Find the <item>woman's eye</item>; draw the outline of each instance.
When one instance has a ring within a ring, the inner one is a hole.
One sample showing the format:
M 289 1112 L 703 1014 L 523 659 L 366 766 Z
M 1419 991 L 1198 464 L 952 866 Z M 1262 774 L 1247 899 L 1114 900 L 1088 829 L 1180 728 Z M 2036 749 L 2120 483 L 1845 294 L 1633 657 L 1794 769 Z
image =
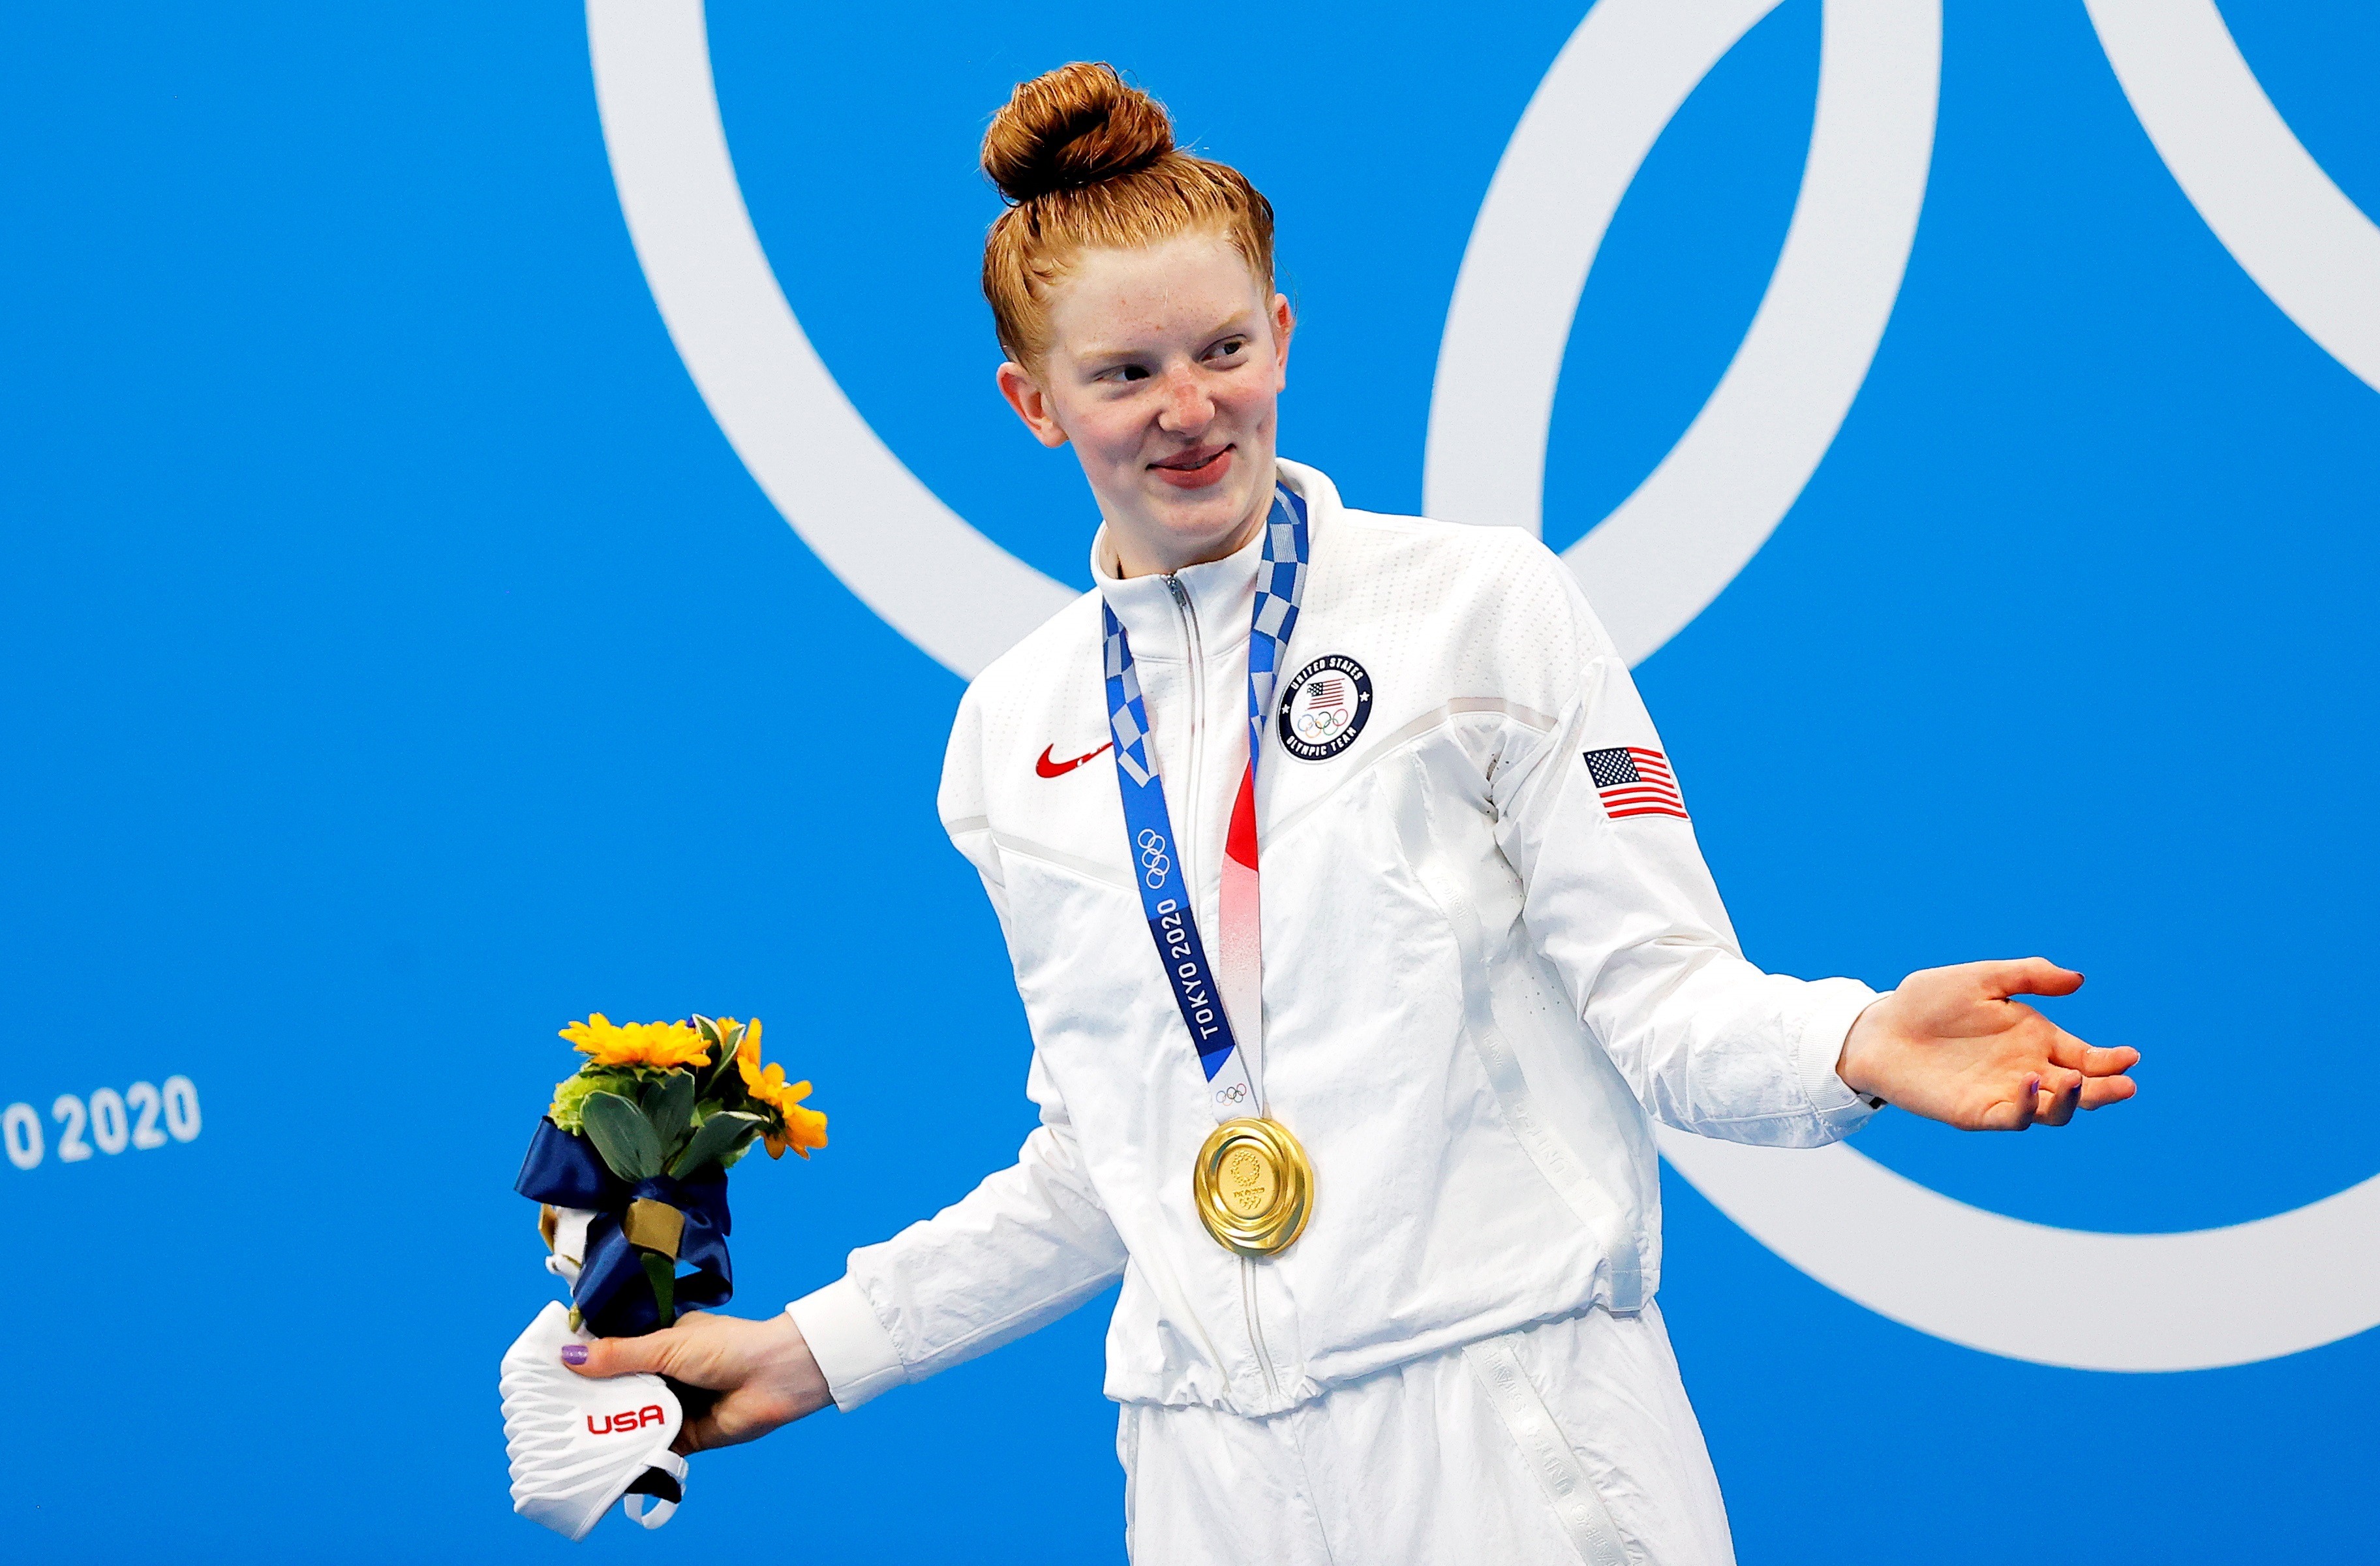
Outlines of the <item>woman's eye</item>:
M 1209 351 L 1209 358 L 1230 358 L 1243 351 L 1248 344 L 1245 338 L 1232 338 L 1218 345 Z
M 1149 378 L 1150 371 L 1144 366 L 1127 365 L 1114 368 L 1103 373 L 1101 379 L 1118 382 L 1135 382 Z

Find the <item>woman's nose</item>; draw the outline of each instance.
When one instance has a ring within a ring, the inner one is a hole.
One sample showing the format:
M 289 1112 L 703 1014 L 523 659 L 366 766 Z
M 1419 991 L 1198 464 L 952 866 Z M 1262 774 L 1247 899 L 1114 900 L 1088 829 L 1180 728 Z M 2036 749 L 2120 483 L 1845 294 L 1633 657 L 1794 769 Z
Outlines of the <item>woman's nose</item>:
M 1204 428 L 1214 417 L 1214 405 L 1200 379 L 1193 370 L 1178 369 L 1167 374 L 1163 401 L 1159 417 L 1160 428 L 1171 433 L 1192 433 Z

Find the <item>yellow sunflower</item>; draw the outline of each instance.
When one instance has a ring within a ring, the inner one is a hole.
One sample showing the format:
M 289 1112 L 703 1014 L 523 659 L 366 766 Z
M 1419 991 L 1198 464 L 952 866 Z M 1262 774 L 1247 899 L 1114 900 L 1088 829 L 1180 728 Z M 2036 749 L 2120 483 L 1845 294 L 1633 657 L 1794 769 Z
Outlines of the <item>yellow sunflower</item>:
M 781 1158 L 789 1147 L 806 1159 L 810 1148 L 827 1147 L 827 1117 L 822 1112 L 803 1107 L 800 1102 L 813 1088 L 808 1080 L 788 1084 L 782 1064 L 772 1063 L 763 1067 L 759 1060 L 760 1022 L 755 1018 L 748 1027 L 735 1057 L 749 1098 L 774 1111 L 779 1123 L 764 1131 L 762 1137 L 771 1158 Z
M 573 1042 L 577 1050 L 590 1056 L 596 1064 L 615 1067 L 641 1066 L 662 1069 L 708 1064 L 710 1058 L 707 1046 L 697 1030 L 686 1022 L 613 1025 L 601 1014 L 591 1014 L 587 1022 L 575 1022 L 560 1031 L 560 1037 Z

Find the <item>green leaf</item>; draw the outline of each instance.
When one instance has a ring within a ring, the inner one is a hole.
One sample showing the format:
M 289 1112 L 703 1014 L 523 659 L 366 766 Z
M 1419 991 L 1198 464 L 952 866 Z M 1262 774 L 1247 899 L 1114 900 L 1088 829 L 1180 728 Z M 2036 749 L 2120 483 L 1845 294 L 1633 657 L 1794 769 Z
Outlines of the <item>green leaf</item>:
M 740 1099 L 741 1082 L 735 1053 L 749 1026 L 747 1022 L 721 1039 L 715 1062 L 701 1085 L 700 1098 L 724 1097 L 732 1087 Z
M 722 1158 L 765 1123 L 763 1117 L 738 1111 L 723 1111 L 710 1117 L 697 1132 L 687 1147 L 671 1166 L 670 1172 L 674 1178 L 686 1178 L 710 1160 Z
M 656 1252 L 639 1252 L 640 1262 L 650 1285 L 656 1302 L 658 1329 L 666 1329 L 674 1325 L 675 1315 L 674 1299 L 674 1262 Z
M 646 1087 L 642 1095 L 642 1110 L 652 1128 L 660 1148 L 666 1149 L 675 1145 L 687 1130 L 695 1100 L 695 1078 L 690 1072 L 676 1069 Z
M 600 1092 L 588 1095 L 581 1108 L 585 1131 L 614 1176 L 632 1183 L 660 1174 L 663 1150 L 650 1121 L 635 1102 L 613 1093 Z

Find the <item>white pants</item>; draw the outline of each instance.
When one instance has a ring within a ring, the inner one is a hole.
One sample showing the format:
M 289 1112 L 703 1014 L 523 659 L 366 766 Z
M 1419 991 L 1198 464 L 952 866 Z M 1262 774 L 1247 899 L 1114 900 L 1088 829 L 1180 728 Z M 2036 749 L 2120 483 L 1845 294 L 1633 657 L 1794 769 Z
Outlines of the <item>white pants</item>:
M 1733 1554 L 1721 1497 L 1658 1310 L 1650 1305 L 1639 1316 L 1617 1318 L 1598 1309 L 1410 1363 L 1348 1385 L 1281 1414 L 1256 1420 L 1208 1408 L 1124 1404 L 1118 1450 L 1127 1474 L 1127 1544 L 1136 1566 L 1477 1566 L 1481 1563 L 1586 1563 L 1590 1566 L 1732 1566 Z

